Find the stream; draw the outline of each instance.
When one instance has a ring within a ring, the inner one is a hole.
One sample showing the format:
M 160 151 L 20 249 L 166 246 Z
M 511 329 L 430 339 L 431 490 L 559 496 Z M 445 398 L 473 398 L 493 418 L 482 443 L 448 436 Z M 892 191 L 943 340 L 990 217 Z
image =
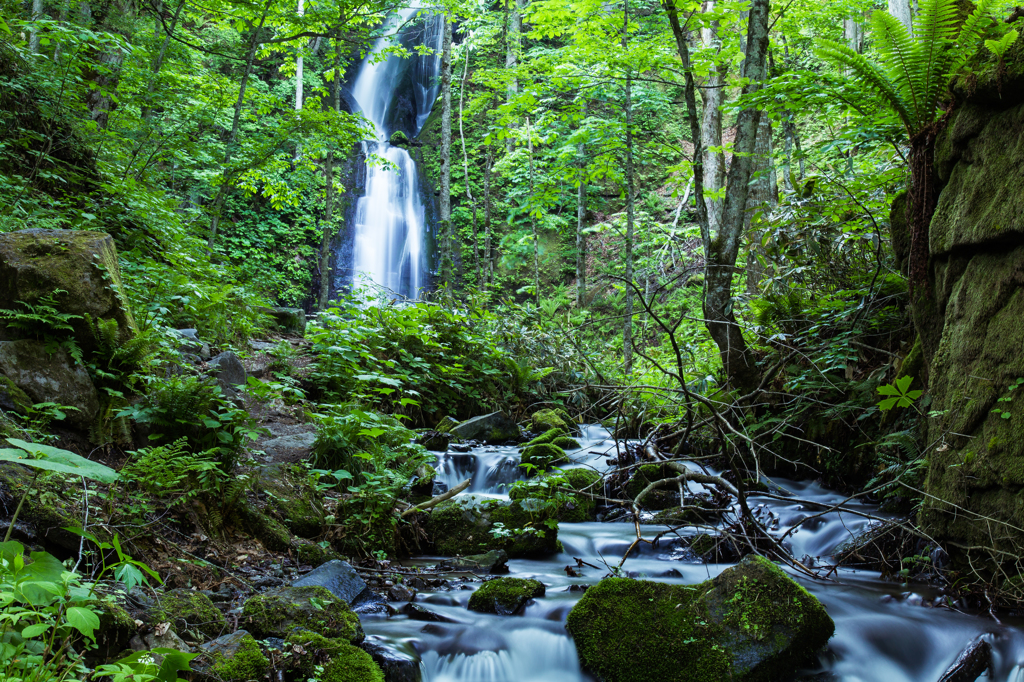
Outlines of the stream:
M 473 612 L 466 608 L 471 594 L 481 583 L 452 583 L 454 590 L 418 593 L 415 602 L 453 622 L 426 622 L 401 616 L 363 616 L 366 635 L 394 648 L 419 654 L 423 682 L 581 682 L 593 679 L 581 670 L 576 650 L 565 628 L 566 617 L 582 593 L 571 586 L 594 584 L 609 572 L 603 564 L 616 565 L 636 535 L 633 523 L 618 522 L 560 523 L 558 535 L 565 552 L 544 560 L 513 559 L 508 562 L 511 577 L 535 578 L 547 585 L 547 595 L 528 605 L 522 616 L 504 617 Z M 935 682 L 972 639 L 986 633 L 992 646 L 992 666 L 985 681 L 1024 682 L 1024 629 L 932 605 L 938 596 L 935 587 L 879 580 L 877 573 L 839 568 L 830 583 L 792 575 L 821 601 L 835 622 L 836 632 L 815 667 L 801 672 L 793 679 L 840 682 Z M 479 446 L 466 453 L 447 452 L 437 460 L 439 480 L 451 486 L 472 476 L 472 486 L 459 496 L 507 498 L 507 486 L 519 478 L 517 447 Z M 678 584 L 699 583 L 718 574 L 733 564 L 703 564 L 678 543 L 663 541 L 658 548 L 643 543 L 622 566 L 630 576 Z M 835 511 L 805 524 L 789 537 L 794 557 L 813 557 L 819 566 L 828 563 L 835 547 L 871 523 L 862 517 Z M 582 449 L 569 452 L 574 465 L 607 471 L 606 459 L 615 456 L 615 443 L 601 426 L 583 426 Z M 779 534 L 808 515 L 802 504 L 752 496 L 750 506 L 763 505 L 777 517 Z M 839 503 L 845 498 L 814 483 L 773 479 L 778 485 L 804 499 L 824 505 Z M 575 557 L 602 568 L 581 568 L 582 577 L 567 577 L 564 567 L 576 564 Z M 438 557 L 418 557 L 406 562 L 409 567 L 438 564 Z M 644 536 L 650 538 L 666 527 L 642 525 Z M 872 505 L 853 502 L 865 511 L 876 512 Z

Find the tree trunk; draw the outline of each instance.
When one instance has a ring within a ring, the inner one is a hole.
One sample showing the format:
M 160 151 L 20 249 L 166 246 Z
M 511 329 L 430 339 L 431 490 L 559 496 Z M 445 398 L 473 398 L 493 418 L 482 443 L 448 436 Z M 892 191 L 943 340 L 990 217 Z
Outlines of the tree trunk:
M 762 111 L 757 131 L 754 151 L 753 174 L 748 197 L 743 230 L 750 244 L 746 268 L 746 287 L 749 294 L 757 294 L 759 284 L 765 273 L 759 257 L 765 257 L 760 233 L 751 229 L 758 226 L 754 223 L 755 214 L 760 213 L 767 214 L 778 202 L 778 193 L 773 160 L 772 129 L 769 117 Z
M 539 273 L 539 239 L 536 218 L 534 214 L 533 204 L 535 181 L 534 175 L 535 171 L 533 154 L 532 131 L 529 115 L 526 118 L 526 127 L 528 154 L 529 187 L 530 199 L 528 206 L 532 234 L 534 257 L 534 291 L 535 301 L 539 308 L 540 298 Z
M 587 207 L 587 164 L 585 143 L 580 142 L 577 146 L 579 176 L 577 192 L 577 215 L 576 238 L 577 253 L 576 260 L 576 301 L 577 307 L 581 309 L 585 307 L 586 285 L 586 268 L 587 248 L 584 230 Z
M 157 78 L 166 57 L 166 53 L 171 39 L 171 35 L 175 30 L 180 14 L 185 4 L 185 0 L 180 0 L 171 21 L 168 32 L 165 36 L 160 49 L 152 65 L 150 78 L 147 88 L 148 95 L 147 102 L 151 101 L 157 85 Z M 147 123 L 151 120 L 153 109 L 148 103 L 142 109 L 142 117 Z M 163 25 L 158 20 L 158 27 Z
M 467 42 L 463 77 L 461 81 L 459 103 L 459 128 L 464 164 L 464 179 L 467 199 L 471 206 L 472 216 L 473 249 L 476 273 L 476 284 L 479 288 L 482 284 L 482 270 L 477 218 L 477 206 L 471 190 L 470 179 L 468 168 L 468 156 L 463 124 L 464 112 L 463 105 L 468 73 L 468 67 L 471 51 L 470 47 Z
M 626 294 L 625 312 L 623 320 L 623 358 L 624 370 L 627 375 L 631 374 L 633 349 L 632 345 L 633 287 L 633 251 L 634 221 L 635 217 L 633 139 L 632 133 L 633 115 L 631 98 L 632 92 L 631 72 L 627 71 L 624 88 L 625 110 L 625 141 L 626 153 L 625 164 L 626 186 L 626 205 L 627 215 L 625 245 L 625 266 Z M 624 24 L 622 42 L 623 52 L 628 49 L 628 29 L 629 17 L 627 0 L 624 4 L 623 18 Z
M 761 112 L 757 108 L 748 107 L 739 113 L 736 126 L 735 152 L 729 171 L 721 226 L 718 234 L 713 238 L 707 258 L 706 287 L 704 305 L 705 324 L 719 349 L 725 374 L 730 384 L 743 391 L 756 387 L 759 377 L 756 361 L 746 344 L 734 314 L 732 291 L 732 279 L 742 237 L 753 164 L 753 156 Z M 768 43 L 769 0 L 752 0 L 749 15 L 743 75 L 750 80 L 743 90 L 743 94 L 753 93 L 759 88 L 764 77 Z
M 494 150 L 493 141 L 489 139 L 486 145 L 486 158 L 483 181 L 484 193 L 484 256 L 486 272 L 484 281 L 487 287 L 493 285 L 492 225 L 491 175 L 494 162 Z
M 32 0 L 32 9 L 31 20 L 36 21 L 41 19 L 45 10 L 43 0 Z M 29 44 L 29 49 L 32 54 L 38 54 L 40 45 L 39 35 L 37 30 L 33 28 L 30 33 Z
M 902 23 L 910 34 L 913 35 L 912 28 L 912 8 L 909 0 L 888 0 L 888 10 L 891 15 Z
M 518 80 L 514 73 L 518 63 L 518 57 L 521 49 L 522 17 L 522 11 L 524 0 L 506 0 L 506 13 L 508 25 L 506 36 L 506 43 L 505 70 L 513 74 L 509 81 L 507 89 L 507 101 L 511 102 L 518 93 Z M 507 152 L 512 153 L 514 141 L 512 136 L 507 136 L 506 141 Z
M 440 213 L 442 229 L 442 266 L 441 271 L 442 281 L 449 285 L 453 285 L 454 256 L 454 239 L 451 215 L 451 158 L 452 111 L 451 102 L 452 58 L 452 28 L 450 18 L 445 15 L 441 66 L 442 74 L 441 162 Z
M 700 89 L 703 102 L 703 113 L 701 121 L 701 138 L 703 153 L 703 187 L 706 197 L 709 193 L 718 198 L 706 199 L 708 215 L 708 227 L 710 234 L 716 234 L 719 229 L 725 200 L 720 195 L 726 184 L 726 169 L 725 156 L 722 147 L 722 107 L 726 74 L 728 68 L 727 64 L 718 65 L 712 64 L 704 88 Z M 718 35 L 718 22 L 713 22 L 710 26 L 701 30 L 701 41 L 706 49 L 714 49 L 717 55 L 721 48 L 721 41 Z M 709 12 L 715 8 L 715 0 L 707 0 L 704 11 Z
M 335 231 L 333 226 L 334 190 L 333 184 L 334 174 L 333 163 L 334 159 L 333 150 L 329 150 L 326 156 L 325 163 L 325 207 L 323 231 L 319 253 L 320 285 L 318 301 L 318 307 L 321 311 L 326 309 L 330 293 L 331 271 L 331 254 L 330 246 L 333 240 Z M 341 84 L 340 55 L 341 44 L 340 36 L 335 39 L 335 49 L 333 61 L 333 106 L 336 112 L 341 113 Z

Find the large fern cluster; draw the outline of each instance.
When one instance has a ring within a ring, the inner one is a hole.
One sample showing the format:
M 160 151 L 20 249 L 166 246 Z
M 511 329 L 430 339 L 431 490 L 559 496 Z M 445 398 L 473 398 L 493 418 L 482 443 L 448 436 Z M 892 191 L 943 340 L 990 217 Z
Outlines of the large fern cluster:
M 979 0 L 974 11 L 962 20 L 956 0 L 920 0 L 920 10 L 913 24 L 913 34 L 898 20 L 883 10 L 875 10 L 869 21 L 869 27 L 878 55 L 878 64 L 840 43 L 822 40 L 817 50 L 819 56 L 849 70 L 866 86 L 879 94 L 899 117 L 911 138 L 935 122 L 940 116 L 940 103 L 952 75 L 960 71 L 977 51 L 983 32 L 991 21 L 989 11 L 991 0 Z

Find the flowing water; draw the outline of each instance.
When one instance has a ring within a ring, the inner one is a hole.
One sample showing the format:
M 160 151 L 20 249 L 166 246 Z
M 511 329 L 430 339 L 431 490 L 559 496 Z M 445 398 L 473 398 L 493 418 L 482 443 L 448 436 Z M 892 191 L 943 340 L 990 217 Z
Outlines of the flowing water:
M 563 567 L 576 564 L 575 556 L 595 566 L 617 563 L 635 536 L 633 523 L 590 523 L 559 524 L 563 553 L 546 560 L 509 560 L 510 576 L 539 579 L 547 586 L 546 596 L 529 605 L 522 616 L 506 617 L 470 612 L 466 607 L 476 583 L 449 591 L 419 592 L 416 602 L 454 622 L 425 622 L 403 616 L 362 618 L 368 635 L 420 656 L 424 682 L 582 682 L 591 680 L 580 668 L 576 652 L 564 625 L 568 613 L 581 595 L 569 587 L 596 583 L 608 570 L 584 568 L 582 577 L 567 577 Z M 836 582 L 821 582 L 793 576 L 822 601 L 836 624 L 836 632 L 815 668 L 802 671 L 795 679 L 840 682 L 935 682 L 971 639 L 988 632 L 993 652 L 989 681 L 1024 682 L 1024 631 L 983 618 L 932 606 L 937 595 L 931 587 L 882 581 L 873 573 L 839 568 Z M 506 497 L 507 486 L 518 479 L 518 449 L 510 447 L 483 446 L 466 453 L 445 453 L 438 462 L 439 479 L 451 486 L 471 476 L 473 484 L 463 495 Z M 677 584 L 699 583 L 727 569 L 731 564 L 701 564 L 683 546 L 669 542 L 656 548 L 646 545 L 623 565 L 630 575 Z M 847 513 L 831 513 L 800 527 L 789 538 L 794 556 L 827 563 L 835 547 L 870 522 Z M 615 456 L 615 445 L 600 426 L 584 426 L 583 448 L 570 453 L 574 465 L 607 470 L 606 458 Z M 751 505 L 773 513 L 781 533 L 809 514 L 802 505 L 791 501 L 751 498 Z M 814 483 L 776 480 L 778 484 L 802 498 L 824 505 L 840 502 L 843 497 Z M 408 562 L 412 565 L 430 565 L 438 560 L 424 557 Z M 643 526 L 644 537 L 651 537 L 664 527 Z M 860 508 L 874 512 L 870 504 Z
M 438 94 L 442 29 L 441 17 L 432 14 L 416 17 L 422 11 L 415 6 L 399 12 L 392 23 L 399 27 L 406 26 L 411 20 L 423 22 L 412 29 L 423 36 L 416 42 L 436 50 L 436 55 L 420 55 L 413 58 L 410 75 L 410 61 L 394 54 L 383 58 L 382 51 L 395 43 L 386 38 L 379 39 L 364 61 L 351 85 L 352 96 L 366 118 L 374 125 L 375 139 L 363 142 L 363 150 L 367 160 L 366 193 L 357 200 L 354 222 L 354 242 L 353 265 L 357 280 L 366 279 L 393 295 L 416 298 L 426 282 L 427 262 L 425 246 L 427 227 L 416 164 L 405 149 L 390 145 L 388 141 L 395 128 L 396 112 L 392 110 L 400 101 L 414 108 L 414 130 L 405 131 L 416 137 L 429 114 Z M 396 88 L 411 81 L 410 91 L 403 97 L 396 97 Z

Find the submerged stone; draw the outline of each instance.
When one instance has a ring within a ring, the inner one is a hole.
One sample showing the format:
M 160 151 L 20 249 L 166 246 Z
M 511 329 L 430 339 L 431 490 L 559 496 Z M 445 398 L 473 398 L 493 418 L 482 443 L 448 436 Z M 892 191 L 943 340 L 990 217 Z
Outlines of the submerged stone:
M 766 682 L 788 678 L 826 643 L 834 632 L 834 624 L 820 602 L 770 561 L 752 554 L 714 579 L 698 585 L 677 585 L 610 577 L 591 587 L 568 615 L 567 628 L 574 638 L 583 666 L 607 682 L 721 682 Z
M 519 614 L 531 599 L 541 597 L 545 594 L 545 585 L 537 580 L 506 577 L 489 580 L 473 593 L 468 604 L 468 608 L 473 611 L 496 614 L 505 616 Z

